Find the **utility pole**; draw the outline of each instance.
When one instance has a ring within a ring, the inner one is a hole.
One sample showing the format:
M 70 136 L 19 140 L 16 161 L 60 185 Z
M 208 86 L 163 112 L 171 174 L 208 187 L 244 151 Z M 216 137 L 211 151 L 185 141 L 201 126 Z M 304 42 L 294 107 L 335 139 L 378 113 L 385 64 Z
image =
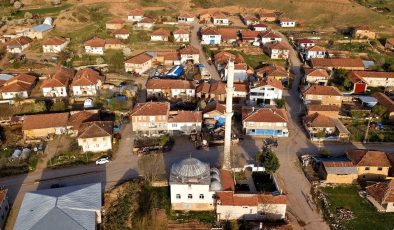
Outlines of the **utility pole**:
M 367 142 L 368 136 L 370 125 L 372 118 L 372 114 L 370 114 L 368 120 L 368 122 L 365 135 L 363 143 L 366 144 Z

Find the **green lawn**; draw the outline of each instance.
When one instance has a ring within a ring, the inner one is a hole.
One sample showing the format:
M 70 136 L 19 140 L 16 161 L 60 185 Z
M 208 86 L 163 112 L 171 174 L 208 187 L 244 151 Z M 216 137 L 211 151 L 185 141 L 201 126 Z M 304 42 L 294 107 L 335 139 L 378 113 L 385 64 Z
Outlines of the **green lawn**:
M 90 152 L 86 153 L 82 153 L 78 150 L 73 150 L 75 151 L 69 151 L 59 155 L 55 156 L 49 160 L 47 164 L 49 168 L 59 168 L 73 166 L 78 165 L 82 165 L 91 163 L 95 161 L 99 158 L 103 156 L 111 156 L 111 152 L 109 151 L 105 153 L 94 153 Z
M 14 16 L 12 17 L 19 18 L 23 18 L 25 13 L 28 12 L 33 13 L 31 14 L 48 15 L 56 15 L 60 13 L 63 10 L 70 8 L 73 5 L 71 4 L 61 4 L 63 5 L 50 7 L 43 8 L 29 9 L 25 10 L 21 10 L 12 15 Z
M 334 214 L 336 209 L 342 207 L 350 209 L 354 214 L 355 218 L 347 222 L 343 223 L 345 229 L 376 229 L 383 230 L 385 229 L 390 230 L 394 229 L 394 214 L 390 214 L 378 213 L 373 205 L 366 200 L 365 200 L 358 195 L 358 190 L 356 186 L 341 186 L 333 188 L 327 187 L 322 189 L 326 195 L 331 205 L 330 208 Z
M 282 67 L 285 63 L 285 61 L 283 60 L 274 60 L 269 57 L 263 53 L 262 53 L 259 55 L 255 55 L 247 54 L 243 52 L 237 51 L 233 50 L 235 51 L 228 51 L 231 53 L 235 54 L 239 54 L 243 56 L 245 60 L 246 63 L 253 68 L 255 68 L 264 63 L 272 63 L 278 65 L 282 65 Z

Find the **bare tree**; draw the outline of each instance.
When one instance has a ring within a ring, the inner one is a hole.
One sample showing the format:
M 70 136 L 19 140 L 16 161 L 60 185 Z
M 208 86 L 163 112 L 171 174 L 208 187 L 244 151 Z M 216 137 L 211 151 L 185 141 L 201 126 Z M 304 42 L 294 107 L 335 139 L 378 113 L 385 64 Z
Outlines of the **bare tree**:
M 22 7 L 22 3 L 18 1 L 16 1 L 13 3 L 13 7 L 17 10 L 18 10 Z
M 165 166 L 164 161 L 163 154 L 148 154 L 150 155 L 145 155 L 139 158 L 138 163 L 139 168 L 141 173 L 148 182 L 152 182 L 158 179 L 165 174 Z

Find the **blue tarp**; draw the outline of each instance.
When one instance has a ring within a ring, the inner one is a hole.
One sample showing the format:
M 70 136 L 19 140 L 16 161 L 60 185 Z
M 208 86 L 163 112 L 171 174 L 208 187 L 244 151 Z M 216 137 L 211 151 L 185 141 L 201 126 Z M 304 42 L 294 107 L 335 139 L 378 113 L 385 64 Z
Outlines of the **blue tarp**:
M 179 78 L 184 72 L 184 70 L 182 66 L 177 66 L 173 67 L 167 74 L 167 77 L 172 78 Z

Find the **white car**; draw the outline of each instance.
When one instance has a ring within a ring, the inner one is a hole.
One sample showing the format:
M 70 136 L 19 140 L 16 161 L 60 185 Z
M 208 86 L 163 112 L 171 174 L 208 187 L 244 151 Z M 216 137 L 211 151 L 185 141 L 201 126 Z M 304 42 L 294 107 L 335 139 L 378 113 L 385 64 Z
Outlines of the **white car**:
M 105 158 L 101 158 L 97 160 L 96 161 L 96 165 L 102 165 L 107 163 L 110 162 L 108 158 L 109 157 L 103 157 Z

